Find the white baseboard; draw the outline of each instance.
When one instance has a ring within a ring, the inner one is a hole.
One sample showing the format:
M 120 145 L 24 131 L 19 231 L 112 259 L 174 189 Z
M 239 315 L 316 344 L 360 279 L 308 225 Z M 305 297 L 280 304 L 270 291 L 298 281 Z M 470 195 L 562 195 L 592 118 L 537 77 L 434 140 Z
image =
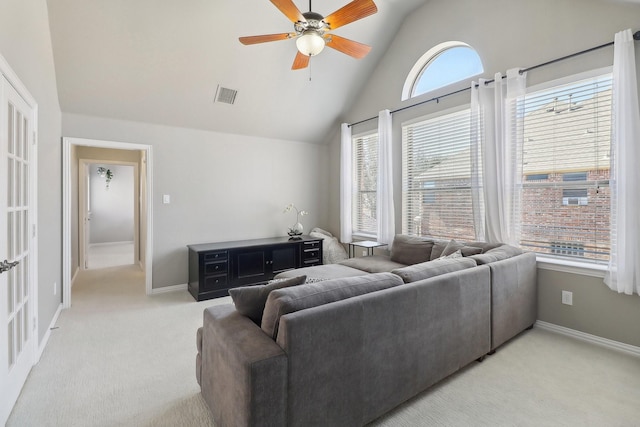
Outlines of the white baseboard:
M 168 286 L 160 288 L 152 288 L 151 293 L 152 295 L 165 293 L 170 292 L 174 292 L 187 290 L 188 288 L 188 284 L 180 284 L 178 285 Z
M 535 326 L 546 330 L 568 336 L 598 345 L 627 353 L 640 358 L 640 347 L 635 346 L 604 338 L 568 328 L 543 321 L 537 320 Z
M 89 247 L 96 246 L 100 247 L 103 246 L 109 246 L 120 245 L 129 244 L 133 245 L 136 243 L 133 241 L 118 241 L 116 242 L 107 242 L 95 243 L 91 243 L 90 242 Z
M 60 304 L 57 309 L 53 317 L 51 322 L 44 335 L 42 340 L 39 344 L 38 351 L 36 356 L 35 365 L 39 362 L 42 355 L 50 337 L 52 328 L 54 328 L 60 315 L 63 308 L 63 304 Z

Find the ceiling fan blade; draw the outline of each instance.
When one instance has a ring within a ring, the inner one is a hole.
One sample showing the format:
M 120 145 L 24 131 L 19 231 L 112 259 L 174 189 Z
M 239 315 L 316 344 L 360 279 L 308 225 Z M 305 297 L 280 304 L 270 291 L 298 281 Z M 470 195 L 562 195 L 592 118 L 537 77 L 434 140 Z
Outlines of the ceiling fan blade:
M 276 41 L 289 39 L 297 35 L 294 33 L 279 33 L 281 34 L 260 35 L 256 36 L 252 36 L 240 37 L 239 40 L 242 44 L 247 45 L 257 44 L 260 43 Z
M 305 68 L 309 65 L 310 57 L 310 56 L 305 55 L 298 51 L 293 63 L 292 68 L 292 70 L 304 69 Z
M 324 22 L 327 23 L 332 30 L 376 13 L 377 12 L 377 8 L 373 0 L 353 0 L 353 1 L 324 18 Z
M 307 22 L 303 15 L 297 7 L 292 0 L 270 0 L 285 16 L 294 23 L 299 22 Z
M 357 42 L 332 34 L 328 36 L 328 38 L 326 45 L 327 46 L 353 57 L 358 59 L 362 59 L 370 52 L 371 48 L 370 46 Z

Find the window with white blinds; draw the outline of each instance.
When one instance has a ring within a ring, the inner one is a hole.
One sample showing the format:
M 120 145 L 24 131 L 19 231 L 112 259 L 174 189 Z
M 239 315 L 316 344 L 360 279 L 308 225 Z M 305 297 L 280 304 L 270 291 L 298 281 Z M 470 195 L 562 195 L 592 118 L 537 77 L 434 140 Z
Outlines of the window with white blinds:
M 471 171 L 470 108 L 452 113 L 403 125 L 402 168 L 403 191 L 402 196 L 402 232 L 408 234 L 468 240 L 474 240 L 476 235 L 474 227 L 472 200 Z
M 519 208 L 520 243 L 523 249 L 558 256 L 597 262 L 605 262 L 609 259 L 610 245 L 610 199 L 609 180 L 610 166 L 612 78 L 610 74 L 528 93 L 517 101 L 519 114 L 517 120 L 518 144 Z
M 377 232 L 377 186 L 378 164 L 378 134 L 368 134 L 353 137 L 353 164 L 352 221 L 353 235 L 375 236 Z

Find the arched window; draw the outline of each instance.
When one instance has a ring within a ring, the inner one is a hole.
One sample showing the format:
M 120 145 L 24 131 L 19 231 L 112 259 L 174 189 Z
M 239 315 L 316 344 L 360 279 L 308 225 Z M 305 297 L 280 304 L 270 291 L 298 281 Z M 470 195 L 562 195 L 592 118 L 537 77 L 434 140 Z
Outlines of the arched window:
M 418 60 L 408 75 L 403 90 L 402 101 L 472 77 L 480 74 L 484 71 L 481 59 L 475 50 L 467 44 L 459 41 L 452 41 L 439 44 L 428 51 Z

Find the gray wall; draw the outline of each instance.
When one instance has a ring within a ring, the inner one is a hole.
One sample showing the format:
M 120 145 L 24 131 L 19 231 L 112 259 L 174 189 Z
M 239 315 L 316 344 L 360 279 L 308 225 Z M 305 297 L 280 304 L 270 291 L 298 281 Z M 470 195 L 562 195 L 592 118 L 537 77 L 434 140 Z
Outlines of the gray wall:
M 540 320 L 606 338 L 636 346 L 640 346 L 640 333 L 636 325 L 640 325 L 640 296 L 636 295 L 629 296 L 612 291 L 603 283 L 601 278 L 547 270 L 538 268 L 538 301 L 539 305 L 538 316 Z M 573 292 L 573 306 L 561 304 L 561 294 L 562 290 Z
M 430 48 L 443 42 L 453 40 L 465 42 L 477 50 L 483 61 L 486 78 L 493 78 L 494 73 L 517 67 L 524 68 L 612 41 L 616 32 L 628 28 L 639 30 L 640 5 L 625 2 L 588 0 L 496 0 L 480 2 L 476 0 L 431 0 L 408 17 L 381 61 L 343 122 L 356 122 L 377 115 L 379 110 L 387 108 L 391 110 L 431 98 L 431 93 L 410 101 L 400 102 L 402 90 L 406 77 L 417 60 Z M 640 297 L 621 296 L 608 290 L 601 279 L 540 269 L 540 304 L 539 319 L 588 333 L 638 346 L 640 342 L 640 335 L 628 325 L 638 325 Z M 393 114 L 394 162 L 394 184 L 397 232 L 401 232 L 401 123 L 415 117 L 469 103 L 469 92 Z M 527 78 L 530 85 L 593 69 L 612 65 L 613 48 L 605 49 L 530 72 Z M 339 132 L 328 137 L 331 172 L 329 176 L 330 228 L 339 229 L 339 171 Z M 560 306 L 560 291 L 570 285 L 574 293 L 574 307 Z M 352 128 L 355 133 L 377 126 L 377 121 L 373 120 Z M 640 62 L 640 43 L 636 43 L 636 58 Z M 594 305 L 584 301 L 598 302 L 598 310 L 594 312 Z M 468 87 L 466 83 L 452 89 Z
M 38 271 L 39 341 L 41 341 L 56 311 L 61 303 L 61 219 L 62 203 L 61 180 L 61 114 L 58 99 L 46 0 L 0 0 L 0 52 L 38 103 L 38 235 L 39 239 L 38 258 Z M 54 294 L 54 282 L 57 288 Z
M 284 207 L 291 202 L 310 213 L 302 222 L 307 231 L 316 226 L 326 227 L 328 215 L 327 190 L 328 175 L 327 146 L 314 144 L 235 135 L 91 117 L 65 113 L 62 120 L 64 136 L 152 145 L 153 191 L 153 289 L 188 283 L 187 245 L 192 244 L 269 237 L 286 235 L 287 228 L 296 222 L 293 214 L 283 214 Z M 171 204 L 162 204 L 163 194 L 171 195 Z

